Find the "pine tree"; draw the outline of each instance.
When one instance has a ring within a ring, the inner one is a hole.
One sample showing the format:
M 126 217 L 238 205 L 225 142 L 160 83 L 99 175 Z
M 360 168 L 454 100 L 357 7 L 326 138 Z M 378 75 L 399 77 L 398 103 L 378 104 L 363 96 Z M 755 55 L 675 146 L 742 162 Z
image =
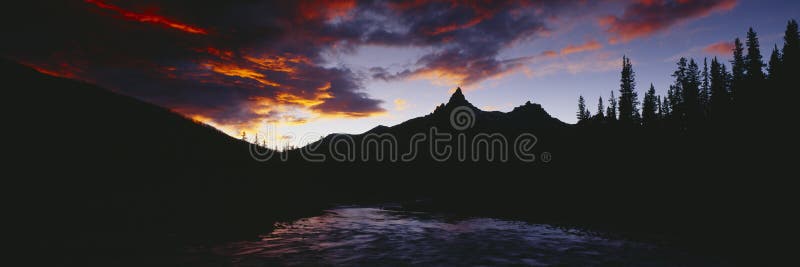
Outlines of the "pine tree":
M 795 74 L 800 70 L 800 34 L 798 31 L 798 23 L 794 20 L 790 20 L 787 25 L 784 35 L 784 44 L 782 52 L 778 55 L 780 63 L 773 66 L 772 58 L 770 61 L 770 76 L 773 76 L 773 72 L 775 77 L 770 77 L 771 87 L 779 91 L 778 94 L 786 95 L 791 94 L 795 91 L 798 86 L 798 78 Z M 791 114 L 795 113 L 792 109 L 795 105 L 793 97 L 779 97 L 773 106 L 774 120 L 786 121 L 794 119 Z
M 642 123 L 646 126 L 652 125 L 656 121 L 657 117 L 657 102 L 656 98 L 655 91 L 653 84 L 651 83 L 650 89 L 645 93 L 643 101 L 642 112 Z
M 703 117 L 707 116 L 710 94 L 710 77 L 707 59 L 708 58 L 704 58 L 704 64 L 702 74 L 702 82 L 699 93 L 698 98 L 701 108 Z
M 798 23 L 794 20 L 790 20 L 787 25 L 784 36 L 784 44 L 782 52 L 782 61 L 783 65 L 782 69 L 786 71 L 797 71 L 800 67 L 800 34 L 798 31 Z M 792 79 L 797 77 L 786 77 L 786 79 Z
M 711 117 L 715 120 L 722 119 L 730 112 L 729 108 L 731 99 L 727 88 L 728 82 L 727 80 L 728 74 L 724 64 L 719 63 L 718 58 L 713 58 L 711 66 L 711 93 L 709 102 Z
M 635 88 L 635 76 L 630 59 L 624 56 L 622 65 L 619 104 L 619 120 L 625 122 L 633 122 L 638 112 L 638 97 Z
M 667 119 L 671 117 L 672 115 L 672 111 L 671 107 L 670 98 L 668 97 L 663 97 L 661 107 L 662 110 L 661 115 L 662 119 Z
M 691 59 L 685 74 L 684 80 L 682 84 L 683 102 L 684 106 L 683 111 L 687 123 L 696 123 L 697 121 L 702 119 L 701 105 L 699 96 L 700 86 L 700 74 L 699 67 L 693 59 Z
M 758 38 L 756 34 L 751 27 L 748 31 L 746 40 L 747 52 L 745 59 L 746 72 L 743 90 L 737 91 L 738 99 L 738 110 L 743 117 L 751 121 L 755 120 L 754 111 L 764 111 L 766 102 L 762 100 L 763 93 L 756 93 L 763 89 L 765 78 L 763 71 L 764 64 L 762 60 Z
M 767 70 L 767 77 L 773 84 L 781 78 L 780 74 L 782 62 L 782 56 L 780 50 L 778 50 L 777 45 L 775 45 L 771 54 Z
M 731 75 L 730 79 L 731 87 L 731 95 L 734 102 L 738 102 L 739 95 L 737 95 L 744 86 L 746 66 L 745 63 L 745 59 L 743 53 L 743 45 L 739 39 L 740 38 L 736 38 L 734 42 L 733 57 L 731 61 Z
M 682 99 L 681 92 L 680 88 L 676 85 L 671 85 L 669 89 L 668 90 L 668 97 L 670 105 L 671 113 L 672 115 L 676 117 L 680 117 L 682 106 Z
M 754 86 L 758 85 L 762 83 L 764 79 L 764 75 L 763 70 L 764 64 L 762 60 L 762 56 L 760 52 L 760 47 L 758 38 L 756 34 L 751 27 L 747 34 L 747 54 L 745 58 L 745 62 L 747 67 L 746 71 L 747 71 L 746 79 L 748 79 L 748 83 Z M 754 90 L 751 87 L 750 90 Z
M 582 95 L 580 96 L 579 97 L 578 110 L 576 116 L 579 121 L 583 121 L 589 118 L 588 111 L 586 108 L 585 101 Z
M 721 67 L 721 71 L 723 78 L 722 82 L 723 82 L 722 86 L 724 86 L 729 98 L 729 102 L 733 103 L 733 91 L 732 86 L 733 76 L 731 72 L 728 72 L 726 65 L 722 63 L 719 63 Z
M 607 107 L 607 111 L 606 114 L 607 118 L 609 121 L 613 121 L 617 120 L 617 114 L 618 104 L 617 99 L 614 94 L 614 91 L 612 90 L 610 95 L 609 102 L 609 107 Z
M 600 119 L 601 119 L 605 118 L 604 111 L 604 105 L 602 97 L 599 97 L 597 108 L 597 112 L 596 117 Z
M 657 116 L 656 116 L 659 120 L 664 118 L 664 110 L 662 104 L 661 96 L 659 94 L 657 97 L 656 95 L 657 111 Z

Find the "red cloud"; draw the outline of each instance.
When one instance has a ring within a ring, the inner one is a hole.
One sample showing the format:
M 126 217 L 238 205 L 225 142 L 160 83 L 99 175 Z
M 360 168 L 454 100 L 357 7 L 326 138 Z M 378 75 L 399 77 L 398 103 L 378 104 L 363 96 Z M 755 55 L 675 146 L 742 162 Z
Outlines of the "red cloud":
M 87 3 L 93 4 L 98 7 L 116 12 L 125 18 L 142 22 L 159 24 L 183 31 L 188 33 L 197 34 L 207 34 L 207 30 L 179 22 L 158 15 L 138 13 L 126 10 L 114 5 L 105 3 L 100 0 L 86 0 Z
M 324 0 L 322 1 L 304 1 L 300 2 L 299 7 L 301 15 L 305 20 L 325 19 L 329 19 L 346 16 L 349 12 L 355 8 L 356 4 L 355 0 Z
M 606 28 L 607 33 L 611 34 L 609 41 L 611 43 L 627 42 L 634 39 L 651 35 L 667 29 L 676 24 L 690 20 L 707 16 L 715 12 L 728 11 L 736 6 L 738 0 L 640 0 L 628 6 L 621 17 L 613 16 L 608 16 L 604 17 L 599 20 L 599 26 Z
M 703 52 L 705 52 L 711 54 L 727 55 L 731 53 L 734 47 L 734 46 L 733 42 L 727 41 L 722 41 L 720 42 L 714 43 L 707 46 L 703 48 Z
M 543 51 L 540 55 L 544 57 L 554 57 L 558 55 L 559 54 L 555 51 L 551 50 L 545 50 L 547 51 Z
M 591 40 L 583 44 L 577 45 L 569 45 L 561 50 L 560 53 L 562 55 L 568 55 L 570 54 L 583 52 L 597 50 L 603 48 L 602 44 L 595 40 Z

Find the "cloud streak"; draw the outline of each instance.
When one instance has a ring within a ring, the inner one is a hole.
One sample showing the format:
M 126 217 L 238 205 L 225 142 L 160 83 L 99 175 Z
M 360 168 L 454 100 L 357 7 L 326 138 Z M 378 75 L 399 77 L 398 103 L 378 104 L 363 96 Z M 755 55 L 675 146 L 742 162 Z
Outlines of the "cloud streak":
M 728 55 L 732 53 L 734 46 L 733 42 L 729 41 L 721 41 L 716 43 L 710 44 L 703 48 L 702 51 L 709 54 L 720 55 Z
M 704 17 L 716 12 L 724 12 L 732 9 L 737 5 L 737 0 L 638 0 L 628 5 L 621 16 L 607 16 L 603 17 L 599 20 L 599 24 L 610 35 L 609 42 L 613 44 L 628 42 L 635 39 L 650 36 L 657 33 L 662 32 L 677 24 Z
M 193 34 L 207 34 L 207 30 L 194 26 L 179 22 L 173 20 L 159 15 L 151 14 L 138 13 L 126 10 L 114 5 L 98 0 L 85 0 L 86 3 L 92 4 L 100 8 L 109 10 L 117 13 L 124 18 L 141 22 L 159 24 Z

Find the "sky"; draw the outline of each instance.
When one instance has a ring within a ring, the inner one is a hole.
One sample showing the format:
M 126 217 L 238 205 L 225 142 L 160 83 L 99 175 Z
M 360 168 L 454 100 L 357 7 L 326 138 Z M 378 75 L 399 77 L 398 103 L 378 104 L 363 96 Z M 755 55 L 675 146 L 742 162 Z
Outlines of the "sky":
M 627 55 L 632 60 L 639 92 L 645 91 L 652 82 L 659 94 L 665 94 L 678 57 L 730 59 L 733 38 L 744 38 L 749 26 L 758 32 L 764 57 L 768 59 L 773 46 L 782 46 L 782 36 L 788 20 L 800 18 L 800 1 L 701 0 L 423 1 L 266 1 L 244 0 L 218 1 L 150 1 L 77 0 L 73 1 L 18 1 L 5 8 L 10 15 L 1 16 L 4 41 L 0 43 L 0 55 L 52 75 L 82 80 L 168 108 L 239 138 L 244 130 L 251 141 L 256 134 L 272 146 L 302 145 L 331 133 L 361 133 L 381 124 L 389 126 L 429 113 L 460 86 L 469 101 L 483 110 L 509 111 L 527 101 L 541 104 L 553 117 L 574 124 L 578 96 L 585 96 L 590 107 L 596 106 L 598 96 L 607 101 L 610 92 L 618 90 L 622 55 Z

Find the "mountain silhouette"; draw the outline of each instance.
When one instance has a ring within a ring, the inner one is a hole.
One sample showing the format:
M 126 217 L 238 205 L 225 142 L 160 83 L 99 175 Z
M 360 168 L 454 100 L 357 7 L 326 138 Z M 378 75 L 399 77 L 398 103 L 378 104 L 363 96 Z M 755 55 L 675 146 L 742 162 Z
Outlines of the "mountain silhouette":
M 40 157 L 42 151 L 49 151 L 57 155 L 56 160 L 81 159 L 79 164 L 88 166 L 106 161 L 119 162 L 180 162 L 211 161 L 216 162 L 245 161 L 250 158 L 240 151 L 247 151 L 247 143 L 233 138 L 214 128 L 197 122 L 164 108 L 129 97 L 83 82 L 46 75 L 24 66 L 5 60 L 0 60 L 0 68 L 4 74 L 4 81 L 15 86 L 5 93 L 8 100 L 4 106 L 13 115 L 7 117 L 19 131 L 11 132 L 20 139 L 32 141 L 19 148 L 20 155 L 28 154 L 32 157 Z
M 380 125 L 360 134 L 331 134 L 319 141 L 309 144 L 308 148 L 316 148 L 320 151 L 328 151 L 331 139 L 346 137 L 355 141 L 357 148 L 366 135 L 375 134 L 390 134 L 396 138 L 401 152 L 407 152 L 406 145 L 414 134 L 427 133 L 434 127 L 440 132 L 453 134 L 464 133 L 470 138 L 479 133 L 498 133 L 512 138 L 522 133 L 532 133 L 539 137 L 548 137 L 563 136 L 572 126 L 553 117 L 543 109 L 541 105 L 528 101 L 524 104 L 514 108 L 511 112 L 489 111 L 483 111 L 468 101 L 460 86 L 452 94 L 447 102 L 436 106 L 432 112 L 424 116 L 413 118 L 393 126 Z M 468 117 L 463 118 L 470 123 L 468 127 L 455 129 L 454 125 L 455 113 L 466 111 L 463 115 Z M 550 144 L 554 144 L 560 141 L 552 139 Z
M 116 259 L 130 256 L 126 251 L 147 251 L 153 255 L 170 255 L 152 251 L 175 249 L 162 245 L 175 239 L 190 240 L 193 236 L 214 239 L 263 232 L 275 221 L 318 211 L 321 201 L 312 197 L 298 198 L 298 192 L 314 192 L 298 185 L 304 180 L 263 179 L 263 174 L 275 170 L 259 164 L 249 156 L 247 143 L 229 136 L 218 130 L 163 108 L 80 81 L 46 75 L 14 62 L 0 59 L 0 74 L 7 85 L 2 106 L 5 116 L 4 153 L 10 157 L 6 171 L 15 177 L 6 181 L 7 199 L 15 201 L 7 214 L 23 242 L 30 242 L 30 247 L 54 248 L 52 257 L 35 258 L 34 262 L 56 260 L 61 262 L 40 265 L 63 265 L 63 260 L 81 258 L 80 265 L 106 265 Z M 263 190 L 275 187 L 297 189 L 290 191 L 275 191 L 265 195 Z M 100 242 L 112 237 L 124 239 L 131 242 Z M 271 211 L 266 213 L 251 211 L 264 208 Z M 150 262 L 166 260 L 160 257 Z

